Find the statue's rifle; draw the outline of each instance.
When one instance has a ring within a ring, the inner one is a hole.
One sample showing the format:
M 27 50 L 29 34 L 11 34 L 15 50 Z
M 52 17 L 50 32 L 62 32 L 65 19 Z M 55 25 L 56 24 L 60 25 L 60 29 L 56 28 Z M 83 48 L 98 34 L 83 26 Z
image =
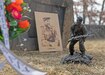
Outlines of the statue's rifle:
M 72 37 L 67 41 L 69 42 L 74 39 L 74 40 L 77 39 L 89 37 L 93 35 L 94 34 L 88 34 L 84 35 L 81 35 L 73 37 Z

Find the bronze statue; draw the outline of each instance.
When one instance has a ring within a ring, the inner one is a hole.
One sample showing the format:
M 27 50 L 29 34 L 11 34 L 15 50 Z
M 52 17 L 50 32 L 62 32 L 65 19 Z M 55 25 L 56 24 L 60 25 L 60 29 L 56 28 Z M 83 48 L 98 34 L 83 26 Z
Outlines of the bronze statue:
M 82 23 L 82 17 L 78 16 L 80 17 L 77 17 L 77 22 L 72 26 L 71 27 L 71 37 L 74 37 L 82 35 L 86 35 L 87 33 L 86 29 Z M 74 51 L 74 46 L 78 41 L 79 43 L 79 48 L 83 56 L 85 53 L 85 46 L 84 48 L 85 37 L 81 37 L 81 38 L 72 39 L 70 43 L 69 48 L 70 55 L 73 55 Z
M 78 16 L 80 17 L 77 17 L 77 22 L 71 26 L 71 38 L 67 41 L 70 42 L 69 49 L 70 54 L 64 57 L 61 61 L 61 63 L 64 63 L 62 64 L 67 63 L 75 62 L 78 63 L 84 63 L 88 65 L 90 63 L 91 63 L 92 58 L 93 57 L 85 52 L 86 51 L 84 45 L 84 44 L 86 37 L 91 36 L 92 35 L 87 33 L 87 29 L 86 29 L 85 25 L 82 24 L 82 19 L 83 21 L 82 17 Z M 74 50 L 74 46 L 78 41 L 79 43 L 79 48 L 81 53 L 77 52 L 73 52 L 76 50 Z

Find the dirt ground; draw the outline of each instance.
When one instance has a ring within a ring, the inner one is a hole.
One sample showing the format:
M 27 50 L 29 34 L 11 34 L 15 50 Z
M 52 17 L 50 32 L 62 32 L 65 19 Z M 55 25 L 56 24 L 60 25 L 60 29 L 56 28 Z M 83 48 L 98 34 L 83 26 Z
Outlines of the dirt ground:
M 23 59 L 29 64 L 34 67 L 39 69 L 48 73 L 48 75 L 105 75 L 105 40 L 89 40 L 85 42 L 85 46 L 87 50 L 87 53 L 91 54 L 93 57 L 92 63 L 90 65 L 80 64 L 76 64 L 70 63 L 72 64 L 61 64 L 60 62 L 62 57 L 66 56 L 69 52 L 68 53 L 68 49 L 65 49 L 65 51 L 59 52 L 54 52 L 44 53 L 40 53 L 37 51 L 14 51 L 14 53 Z M 8 65 L 10 64 L 6 64 L 2 71 L 0 71 L 0 75 L 17 75 L 15 71 L 11 68 L 12 67 Z M 1 53 L 0 55 L 0 60 L 1 60 L 5 59 L 3 55 Z M 79 51 L 78 48 L 78 42 L 77 45 L 75 47 L 76 50 Z

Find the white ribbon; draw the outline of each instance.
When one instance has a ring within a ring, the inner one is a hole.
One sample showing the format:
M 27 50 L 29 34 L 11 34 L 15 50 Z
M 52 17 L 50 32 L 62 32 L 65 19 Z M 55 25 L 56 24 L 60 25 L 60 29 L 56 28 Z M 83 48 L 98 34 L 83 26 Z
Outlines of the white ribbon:
M 23 61 L 13 53 L 11 52 L 9 42 L 8 28 L 7 27 L 6 20 L 4 12 L 4 5 L 3 0 L 0 0 L 0 19 L 1 29 L 3 34 L 5 46 L 4 46 L 2 42 L 0 40 L 0 49 L 7 60 L 11 66 L 15 69 L 18 74 L 25 75 L 45 75 L 46 73 L 41 71 L 37 69 L 35 69 L 33 68 Z
M 8 36 L 8 30 L 6 24 L 5 18 L 4 15 L 5 17 L 4 13 L 4 9 L 3 11 L 4 7 L 3 2 L 4 1 L 0 0 L 0 25 L 4 38 L 5 36 L 4 40 L 5 46 L 9 49 L 10 49 L 9 38 L 8 39 L 9 34 Z M 4 68 L 5 63 L 1 62 L 3 63 L 0 63 L 0 70 L 2 70 L 3 66 Z M 5 60 L 4 60 L 5 62 L 7 61 Z
M 5 60 L 1 62 L 0 63 L 0 70 L 2 70 L 2 69 L 6 63 L 6 60 Z
M 10 51 L 12 50 L 7 49 L 0 40 L 0 49 L 3 53 L 9 63 L 17 72 L 18 73 L 22 75 L 45 75 L 46 73 L 41 71 L 37 69 L 35 69 L 30 66 L 21 59 L 18 57 L 12 52 Z
M 3 34 L 5 46 L 9 49 L 10 49 L 9 38 L 7 25 L 5 16 L 4 12 L 5 14 L 4 9 L 4 5 L 3 0 L 0 0 L 0 19 L 1 29 Z

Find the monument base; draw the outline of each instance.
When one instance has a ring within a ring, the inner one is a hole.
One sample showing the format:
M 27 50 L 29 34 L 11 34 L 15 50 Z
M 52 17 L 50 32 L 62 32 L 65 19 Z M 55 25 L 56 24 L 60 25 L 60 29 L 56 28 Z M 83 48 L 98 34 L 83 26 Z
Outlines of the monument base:
M 61 59 L 61 63 L 63 64 L 76 63 L 85 64 L 89 65 L 90 64 L 93 57 L 91 55 L 87 54 L 86 54 L 82 56 L 82 54 L 81 53 L 75 52 L 74 55 L 68 55 Z

